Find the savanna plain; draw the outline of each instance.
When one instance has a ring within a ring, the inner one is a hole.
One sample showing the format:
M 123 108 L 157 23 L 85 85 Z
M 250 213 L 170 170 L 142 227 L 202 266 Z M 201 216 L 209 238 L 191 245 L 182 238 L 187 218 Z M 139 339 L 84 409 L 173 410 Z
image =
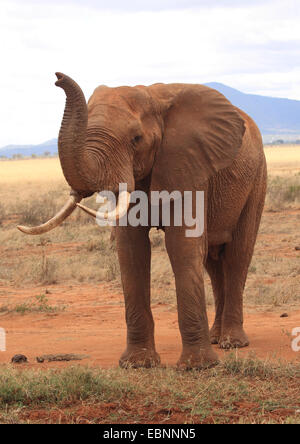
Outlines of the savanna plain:
M 0 353 L 0 423 L 290 423 L 300 423 L 300 353 L 292 350 L 292 330 L 300 325 L 300 251 L 295 247 L 300 247 L 300 145 L 265 146 L 269 172 L 269 182 L 266 204 L 258 239 L 245 290 L 245 328 L 251 343 L 247 349 L 228 352 L 219 350 L 221 365 L 205 371 L 177 372 L 175 365 L 180 353 L 180 339 L 178 329 L 174 280 L 164 244 L 164 233 L 151 230 L 152 254 L 152 305 L 156 326 L 156 342 L 164 367 L 153 369 L 118 369 L 117 364 L 126 342 L 124 307 L 118 263 L 114 244 L 110 242 L 110 229 L 101 227 L 77 209 L 60 227 L 42 236 L 28 237 L 16 230 L 16 224 L 33 225 L 43 222 L 52 216 L 66 200 L 68 190 L 57 158 L 0 161 L 0 326 L 6 330 L 7 350 Z M 83 355 L 80 361 L 37 363 L 36 356 L 63 353 Z M 209 320 L 213 321 L 214 311 L 212 290 L 206 274 L 206 292 Z M 10 364 L 13 355 L 25 354 L 29 362 L 21 364 Z M 97 208 L 94 196 L 86 201 L 88 206 Z

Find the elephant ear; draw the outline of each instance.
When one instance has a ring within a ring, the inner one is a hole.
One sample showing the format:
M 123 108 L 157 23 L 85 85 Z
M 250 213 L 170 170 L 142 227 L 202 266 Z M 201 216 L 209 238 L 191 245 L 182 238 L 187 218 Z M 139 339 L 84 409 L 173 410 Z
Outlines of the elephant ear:
M 231 165 L 240 150 L 245 130 L 244 122 L 237 110 L 222 94 L 211 88 L 200 85 L 184 85 L 180 84 L 168 85 L 158 84 L 152 86 L 152 94 L 159 100 L 164 118 L 164 130 L 162 143 L 157 152 L 152 172 L 152 180 L 151 189 L 156 190 L 164 189 L 170 192 L 174 190 L 184 191 L 197 189 L 220 170 Z

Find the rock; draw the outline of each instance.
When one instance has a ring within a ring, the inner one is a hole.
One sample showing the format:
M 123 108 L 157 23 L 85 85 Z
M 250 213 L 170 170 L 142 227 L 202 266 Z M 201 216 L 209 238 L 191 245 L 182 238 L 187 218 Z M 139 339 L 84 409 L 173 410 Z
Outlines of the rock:
M 295 249 L 296 251 L 300 251 L 300 246 L 296 246 Z
M 289 315 L 286 313 L 284 313 L 279 317 L 283 318 L 287 318 Z
M 11 360 L 12 363 L 27 363 L 28 361 L 26 356 L 21 354 L 18 354 L 14 356 L 13 357 Z

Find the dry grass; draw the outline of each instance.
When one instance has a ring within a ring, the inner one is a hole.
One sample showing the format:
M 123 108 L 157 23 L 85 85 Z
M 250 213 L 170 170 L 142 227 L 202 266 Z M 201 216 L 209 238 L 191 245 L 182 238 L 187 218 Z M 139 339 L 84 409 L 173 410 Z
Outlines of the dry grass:
M 27 370 L 19 371 L 9 366 L 3 366 L 0 370 L 0 423 L 16 423 L 29 422 L 55 423 L 59 422 L 76 423 L 175 423 L 261 423 L 300 424 L 299 378 L 300 374 L 300 365 L 291 365 L 280 362 L 276 363 L 261 361 L 252 356 L 241 360 L 237 354 L 230 354 L 225 361 L 216 368 L 204 371 L 181 372 L 174 369 L 128 370 L 115 369 L 109 370 L 92 369 L 76 366 L 59 371 L 55 370 L 41 371 Z
M 36 237 L 28 237 L 14 229 L 17 223 L 30 224 L 38 224 L 51 217 L 64 202 L 68 194 L 68 188 L 64 181 L 60 179 L 60 167 L 57 159 L 39 159 L 0 163 L 0 176 L 7 181 L 0 188 L 0 230 L 1 256 L 0 280 L 4 285 L 19 286 L 30 284 L 49 284 L 71 282 L 113 282 L 119 285 L 120 281 L 118 261 L 114 247 L 110 242 L 110 229 L 98 227 L 90 217 L 77 210 L 57 229 L 45 235 Z M 266 206 L 254 257 L 251 265 L 245 293 L 246 305 L 253 307 L 276 307 L 299 304 L 300 298 L 298 280 L 300 272 L 299 253 L 293 252 L 295 246 L 299 244 L 299 235 L 298 230 L 300 215 L 295 209 L 299 208 L 300 200 L 300 174 L 290 175 L 270 176 Z M 152 296 L 154 302 L 168 303 L 176 305 L 174 278 L 164 245 L 164 233 L 151 229 L 151 241 L 153 249 L 152 262 Z M 283 147 L 266 148 L 268 160 L 271 166 L 278 163 L 282 154 Z M 213 296 L 208 277 L 206 275 L 206 294 L 208 306 L 213 304 Z M 300 148 L 290 147 L 286 153 L 298 153 L 294 163 L 298 162 Z M 30 178 L 30 182 L 19 183 L 20 168 L 23 172 L 22 177 Z M 95 198 L 88 199 L 87 205 L 96 208 Z M 53 183 L 41 179 L 53 175 Z
M 10 255 L 0 262 L 2 262 L 0 269 L 0 280 L 11 285 L 20 286 L 28 284 L 53 284 L 71 281 L 80 282 L 97 282 L 119 280 L 119 266 L 115 250 L 109 240 L 110 234 L 109 230 L 101 230 L 89 223 L 85 225 L 80 225 L 75 228 L 68 227 L 66 232 L 61 231 L 57 238 L 53 233 L 51 236 L 34 238 L 30 240 L 24 250 L 20 245 L 21 240 L 15 240 L 15 233 L 10 230 L 6 231 L 6 245 L 12 244 L 5 251 Z
M 15 161 L 0 161 L 0 184 L 25 184 L 49 182 L 50 179 L 54 183 L 60 180 L 64 180 L 62 172 L 58 158 L 50 158 L 44 159 L 41 158 L 37 159 L 27 159 Z
M 282 210 L 291 207 L 300 206 L 300 173 L 294 175 L 289 177 L 275 176 L 270 176 L 268 183 L 268 191 L 266 203 L 266 209 L 271 210 Z
M 300 172 L 300 145 L 287 145 L 269 146 L 265 146 L 265 153 L 268 165 L 268 168 L 271 175 L 290 175 L 296 174 Z
M 62 422 L 111 423 L 129 422 L 144 423 L 154 422 L 161 423 L 300 423 L 299 365 L 265 362 L 250 356 L 244 361 L 233 353 L 217 368 L 201 372 L 181 373 L 172 368 L 145 370 L 106 370 L 72 367 L 61 371 L 53 370 L 44 371 L 24 370 L 20 371 L 10 366 L 0 366 L 0 423 Z M 98 227 L 90 218 L 78 210 L 60 227 L 44 236 L 27 237 L 16 230 L 16 223 L 36 224 L 42 222 L 53 214 L 64 202 L 68 194 L 68 188 L 62 179 L 57 159 L 41 159 L 0 163 L 0 283 L 13 289 L 34 284 L 108 282 L 120 288 L 120 274 L 115 248 L 110 242 L 110 230 Z M 266 207 L 245 291 L 246 310 L 284 309 L 299 306 L 300 298 L 299 276 L 300 272 L 300 254 L 294 250 L 299 243 L 299 195 L 300 177 L 296 158 L 290 176 L 286 175 L 287 162 L 280 163 L 280 150 L 267 148 L 267 154 L 271 171 Z M 150 235 L 153 249 L 152 262 L 152 301 L 168 304 L 168 309 L 175 309 L 176 303 L 174 279 L 164 244 L 164 234 L 153 229 Z M 43 294 L 17 305 L 3 304 L 0 311 L 18 315 L 33 311 L 45 313 L 62 311 L 64 306 L 54 304 L 48 296 Z M 212 290 L 206 274 L 206 297 L 209 305 L 213 304 Z M 96 207 L 95 199 L 91 198 L 87 204 Z

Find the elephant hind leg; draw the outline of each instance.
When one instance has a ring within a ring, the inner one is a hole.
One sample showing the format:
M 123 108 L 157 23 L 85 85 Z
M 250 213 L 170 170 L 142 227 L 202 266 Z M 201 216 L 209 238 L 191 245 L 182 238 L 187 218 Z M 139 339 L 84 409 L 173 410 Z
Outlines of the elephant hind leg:
M 249 341 L 243 327 L 243 295 L 249 267 L 252 258 L 263 209 L 265 188 L 262 182 L 261 187 L 257 187 L 250 195 L 246 204 L 242 212 L 238 223 L 233 233 L 233 240 L 225 246 L 223 261 L 223 267 L 225 286 L 225 291 L 224 304 L 222 318 L 222 324 L 221 337 L 219 343 L 221 348 L 237 348 L 244 347 L 249 345 Z
M 215 305 L 215 320 L 213 325 L 210 331 L 210 339 L 212 344 L 218 344 L 220 340 L 222 327 L 222 319 L 224 307 L 225 299 L 225 286 L 223 265 L 222 252 L 223 247 L 214 247 L 209 247 L 208 255 L 205 266 L 211 280 L 213 290 Z

